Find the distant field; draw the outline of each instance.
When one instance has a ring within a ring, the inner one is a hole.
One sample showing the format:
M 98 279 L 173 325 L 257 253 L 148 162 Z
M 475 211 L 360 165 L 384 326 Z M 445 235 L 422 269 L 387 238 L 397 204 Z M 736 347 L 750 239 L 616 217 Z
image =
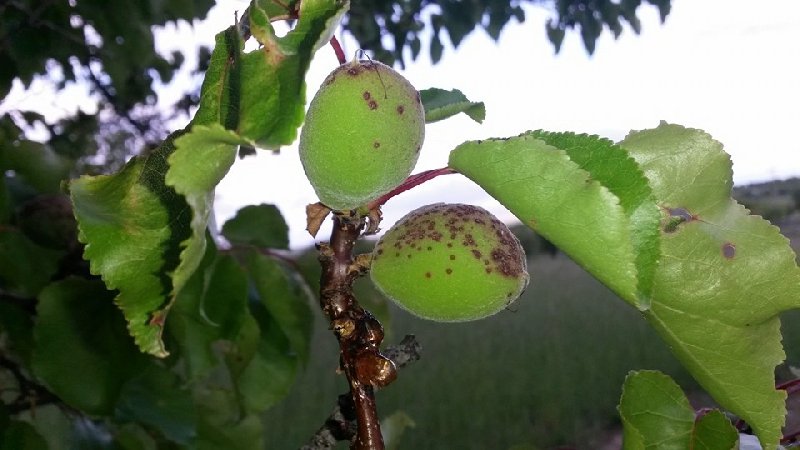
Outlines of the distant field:
M 417 423 L 403 437 L 401 449 L 506 449 L 515 444 L 534 444 L 543 449 L 564 444 L 578 444 L 577 448 L 596 448 L 590 439 L 617 423 L 616 406 L 625 374 L 632 369 L 659 369 L 671 374 L 687 389 L 695 386 L 661 341 L 636 312 L 564 256 L 538 257 L 530 264 L 533 283 L 512 310 L 482 321 L 458 324 L 439 324 L 420 320 L 392 307 L 388 343 L 397 342 L 406 334 L 415 334 L 423 346 L 423 359 L 401 372 L 397 382 L 378 393 L 379 411 L 383 417 L 401 409 Z M 268 449 L 297 449 L 319 427 L 333 406 L 337 395 L 346 391 L 343 377 L 334 374 L 337 358 L 335 340 L 319 318 L 311 365 L 300 378 L 289 398 L 267 414 L 266 422 L 271 438 Z M 372 296 L 362 288 L 362 296 Z

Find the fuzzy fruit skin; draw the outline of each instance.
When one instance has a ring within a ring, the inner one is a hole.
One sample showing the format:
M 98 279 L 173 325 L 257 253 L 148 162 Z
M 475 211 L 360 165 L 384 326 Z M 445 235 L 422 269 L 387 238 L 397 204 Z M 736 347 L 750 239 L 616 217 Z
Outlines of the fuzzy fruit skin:
M 401 183 L 414 169 L 424 138 L 424 111 L 418 92 L 405 78 L 388 66 L 375 61 L 352 61 L 339 67 L 329 74 L 310 104 L 299 142 L 300 158 L 307 176 L 322 203 L 334 210 L 348 210 L 357 208 L 386 193 Z
M 477 206 L 439 203 L 414 210 L 398 221 L 379 241 L 373 251 L 373 259 L 370 270 L 371 279 L 378 289 L 404 309 L 422 318 L 445 322 L 457 322 L 475 320 L 495 314 L 517 299 L 527 286 L 529 279 L 524 251 L 517 239 L 505 225 L 487 211 Z

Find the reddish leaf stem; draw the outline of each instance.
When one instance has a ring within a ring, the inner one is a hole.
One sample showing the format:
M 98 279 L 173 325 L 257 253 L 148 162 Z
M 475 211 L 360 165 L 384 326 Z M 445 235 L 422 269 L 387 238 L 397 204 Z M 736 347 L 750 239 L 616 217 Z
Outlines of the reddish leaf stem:
M 787 382 L 782 383 L 775 387 L 777 388 L 775 389 L 784 390 L 787 392 L 787 395 L 791 395 L 795 393 L 800 392 L 800 379 L 795 379 Z
M 421 184 L 439 176 L 457 173 L 455 170 L 445 166 L 444 168 L 434 169 L 421 172 L 410 176 L 394 189 L 375 200 L 368 205 L 369 209 L 374 209 L 379 207 L 386 203 L 390 199 Z
M 334 50 L 336 56 L 340 64 L 346 64 L 346 57 L 342 48 L 339 42 L 335 36 L 332 36 L 330 40 L 330 44 Z

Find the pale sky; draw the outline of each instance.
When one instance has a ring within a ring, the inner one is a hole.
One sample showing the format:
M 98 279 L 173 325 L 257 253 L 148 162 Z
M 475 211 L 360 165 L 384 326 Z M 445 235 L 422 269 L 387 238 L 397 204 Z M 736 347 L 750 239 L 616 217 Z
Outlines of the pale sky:
M 629 130 L 655 127 L 662 120 L 704 130 L 723 143 L 734 163 L 734 181 L 739 184 L 800 175 L 800 89 L 800 3 L 795 0 L 673 0 L 672 12 L 661 26 L 655 7 L 640 7 L 642 33 L 637 36 L 628 28 L 616 42 L 608 31 L 601 36 L 593 56 L 587 55 L 577 33 L 568 33 L 558 56 L 545 36 L 544 22 L 550 13 L 540 8 L 527 8 L 527 22 L 507 26 L 496 44 L 482 30 L 470 34 L 456 51 L 448 48 L 439 64 L 432 66 L 425 51 L 416 62 L 409 63 L 403 75 L 419 89 L 433 87 L 461 89 L 470 99 L 486 102 L 487 120 L 480 125 L 462 116 L 427 126 L 425 143 L 415 172 L 445 166 L 449 151 L 465 140 L 513 136 L 530 129 L 598 134 L 619 141 Z M 217 190 L 216 211 L 219 225 L 232 216 L 239 207 L 266 202 L 277 204 L 290 225 L 292 248 L 301 248 L 314 242 L 304 230 L 304 206 L 317 200 L 305 177 L 294 145 L 275 155 L 264 153 L 237 162 Z M 415 207 L 439 201 L 478 204 L 511 222 L 513 217 L 479 188 L 457 174 L 436 179 L 391 200 L 384 206 L 384 230 Z M 170 28 L 158 42 L 163 51 L 188 44 L 213 43 L 213 35 L 233 22 L 234 11 L 243 11 L 248 1 L 219 0 L 206 21 L 194 29 L 185 25 Z M 83 88 L 74 86 L 66 101 L 57 99 L 48 87 L 40 84 L 24 93 L 18 85 L 5 105 L 41 103 L 49 118 L 81 107 L 91 112 L 90 102 L 76 101 Z M 331 49 L 325 46 L 317 53 L 307 78 L 309 100 L 326 75 L 338 65 Z M 356 49 L 349 40 L 344 44 L 349 55 Z M 318 238 L 325 239 L 330 228 L 323 228 Z

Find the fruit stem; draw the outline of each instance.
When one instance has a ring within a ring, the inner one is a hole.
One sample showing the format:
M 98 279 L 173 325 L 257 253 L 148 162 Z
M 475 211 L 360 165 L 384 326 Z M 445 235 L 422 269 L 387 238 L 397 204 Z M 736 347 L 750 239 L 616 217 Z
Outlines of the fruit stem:
M 434 169 L 425 171 L 411 175 L 399 185 L 387 193 L 368 204 L 368 209 L 373 210 L 383 205 L 390 199 L 421 184 L 441 175 L 445 175 L 457 173 L 455 170 L 448 167 Z
M 357 432 L 350 448 L 357 450 L 384 450 L 373 387 L 383 387 L 396 378 L 396 368 L 393 362 L 380 353 L 379 347 L 383 338 L 383 327 L 371 314 L 359 305 L 352 291 L 352 283 L 363 273 L 353 255 L 353 248 L 365 225 L 365 218 L 358 215 L 333 214 L 334 225 L 329 244 L 319 244 L 322 272 L 320 282 L 320 305 L 327 316 L 340 345 L 340 365 L 349 382 L 357 423 Z
M 338 40 L 335 36 L 332 36 L 330 40 L 330 44 L 333 49 L 338 60 L 340 64 L 344 64 L 347 62 L 346 57 L 342 48 Z

